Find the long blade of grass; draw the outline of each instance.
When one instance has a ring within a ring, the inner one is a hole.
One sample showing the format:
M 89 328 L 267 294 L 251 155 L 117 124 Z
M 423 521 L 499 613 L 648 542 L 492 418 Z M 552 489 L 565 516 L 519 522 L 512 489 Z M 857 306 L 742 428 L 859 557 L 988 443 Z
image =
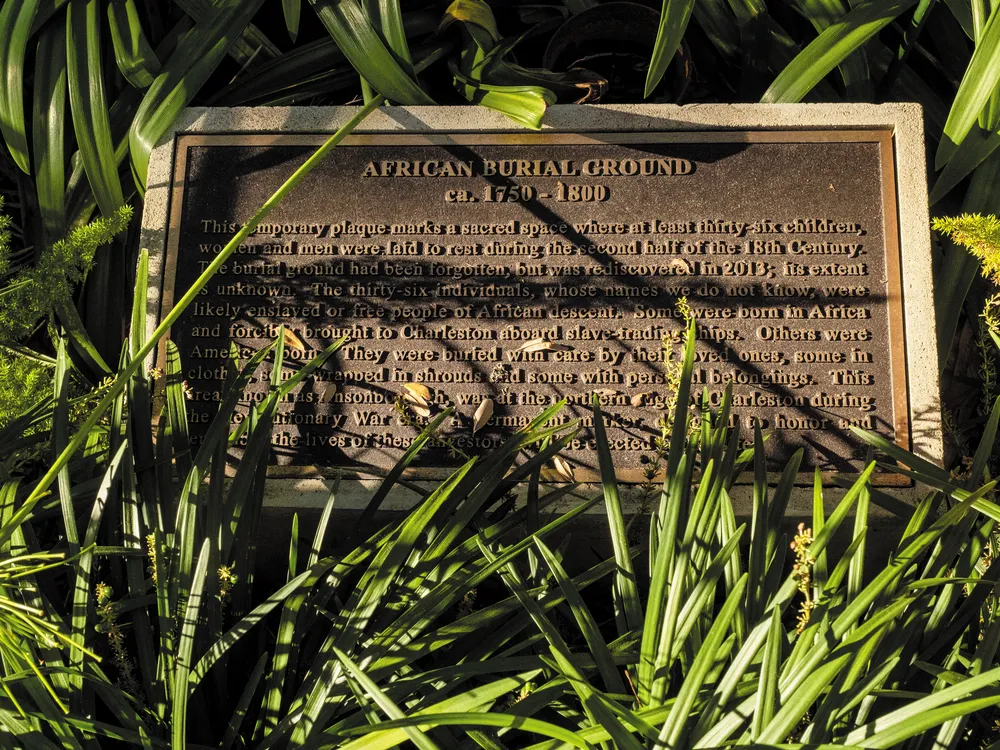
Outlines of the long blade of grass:
M 65 234 L 65 175 L 66 171 L 64 149 L 67 85 L 67 67 L 65 29 L 64 24 L 51 24 L 44 29 L 38 39 L 35 60 L 32 125 L 34 175 L 38 205 L 46 240 L 51 242 Z
M 797 103 L 829 73 L 891 22 L 915 4 L 918 0 L 870 0 L 858 5 L 823 31 L 784 68 L 764 94 L 761 101 L 765 103 Z
M 195 637 L 204 591 L 210 547 L 210 539 L 205 539 L 202 544 L 189 593 L 184 608 L 184 612 L 178 640 L 177 652 L 171 684 L 171 747 L 175 750 L 187 750 L 187 714 L 190 689 L 189 677 L 193 660 Z
M 300 25 L 302 0 L 282 0 L 282 9 L 286 27 L 289 37 L 293 43 L 297 40 Z
M 740 603 L 749 577 L 745 573 L 729 595 L 715 620 L 690 667 L 678 693 L 676 700 L 660 731 L 658 742 L 669 747 L 676 747 L 692 709 L 705 681 L 720 655 L 720 648 Z
M 593 398 L 594 428 L 602 485 L 605 501 L 606 511 L 614 554 L 619 566 L 615 579 L 614 590 L 615 612 L 619 635 L 642 628 L 642 611 L 634 569 L 628 553 L 629 544 L 619 496 L 615 470 L 609 447 L 602 413 L 599 404 L 599 396 L 595 394 Z
M 160 62 L 148 41 L 139 19 L 135 0 L 114 0 L 108 6 L 108 12 L 112 41 L 117 65 L 123 76 L 132 86 L 144 90 L 151 84 L 161 68 Z
M 229 750 L 237 738 L 249 708 L 250 703 L 255 693 L 266 666 L 269 654 L 264 652 L 260 657 L 245 685 L 233 713 L 228 723 L 220 746 L 221 750 Z
M 907 738 L 950 719 L 970 712 L 969 707 L 975 705 L 974 711 L 1000 702 L 1000 692 L 994 689 L 986 691 L 986 695 L 973 697 L 966 701 L 956 700 L 972 696 L 1000 681 L 1000 667 L 996 667 L 946 688 L 932 693 L 923 698 L 909 702 L 905 705 L 849 732 L 843 739 L 844 743 L 873 748 L 892 748 Z M 945 706 L 952 710 L 940 710 Z
M 750 728 L 751 741 L 758 741 L 764 729 L 772 720 L 778 705 L 778 671 L 782 658 L 782 644 L 784 637 L 779 610 L 775 608 L 772 612 L 767 639 L 765 643 L 757 691 L 757 700 Z
M 413 76 L 412 61 L 399 0 L 363 0 L 363 7 L 367 17 L 386 44 L 396 60 L 407 74 Z
M 320 20 L 351 64 L 366 81 L 383 96 L 395 102 L 406 105 L 433 104 L 432 100 L 407 73 L 383 42 L 356 0 L 309 0 Z
M 439 726 L 450 727 L 494 727 L 516 729 L 547 737 L 583 750 L 589 750 L 593 747 L 578 734 L 550 722 L 502 712 L 484 713 L 480 712 L 458 713 L 450 713 L 418 715 L 382 722 L 374 726 L 348 729 L 343 732 L 344 736 L 360 735 L 377 737 L 379 733 L 412 727 L 423 729 Z M 400 744 L 394 741 L 391 745 L 356 741 L 345 746 L 344 750 L 375 750 Z M 492 746 L 503 748 L 502 744 Z
M 935 158 L 935 168 L 939 169 L 952 158 L 974 125 L 1000 83 L 1000 14 L 994 8 L 977 44 L 955 96 Z
M 83 166 L 101 213 L 108 218 L 123 205 L 124 200 L 115 158 L 103 78 L 101 35 L 101 3 L 97 0 L 73 1 L 67 12 L 66 35 L 68 71 L 68 86 L 73 125 Z
M 689 22 L 696 0 L 663 0 L 658 29 L 644 87 L 644 97 L 649 97 L 662 79 L 680 44 Z
M 593 656 L 605 685 L 606 691 L 624 694 L 627 690 L 615 665 L 611 653 L 587 604 L 559 561 L 541 539 L 535 537 L 534 541 L 543 559 L 550 569 L 568 604 Z
M 317 525 L 317 530 L 312 542 L 307 567 L 311 567 L 319 561 L 322 550 L 325 537 L 333 511 L 340 483 L 341 475 L 339 471 L 334 480 L 333 486 L 329 494 L 322 513 Z
M 344 653 L 338 649 L 334 648 L 334 653 L 339 661 L 368 695 L 390 719 L 406 719 L 405 713 L 387 697 L 383 691 Z M 438 745 L 423 731 L 419 727 L 407 726 L 402 729 L 407 736 L 420 750 L 438 750 Z
M 150 152 L 155 144 L 176 118 L 181 109 L 187 106 L 215 70 L 237 38 L 247 27 L 264 0 L 247 0 L 243 2 L 212 5 L 211 13 L 190 32 L 181 39 L 175 51 L 165 63 L 161 72 L 148 89 L 134 117 L 129 132 L 129 145 L 133 173 L 139 192 L 144 192 Z
M 984 131 L 978 127 L 969 132 L 945 166 L 931 187 L 929 201 L 932 206 L 947 195 L 955 187 L 989 157 L 1000 145 L 1000 132 Z
M 24 115 L 23 86 L 25 54 L 33 20 L 40 5 L 39 0 L 9 0 L 0 7 L 0 73 L 3 83 L 0 87 L 0 132 L 15 163 L 25 174 L 30 174 L 28 147 Z

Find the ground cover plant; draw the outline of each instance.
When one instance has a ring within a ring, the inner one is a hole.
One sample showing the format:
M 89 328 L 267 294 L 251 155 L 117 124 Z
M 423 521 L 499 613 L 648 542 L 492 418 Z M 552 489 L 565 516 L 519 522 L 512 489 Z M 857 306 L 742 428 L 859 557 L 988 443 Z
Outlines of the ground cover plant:
M 485 747 L 716 747 L 727 745 L 986 747 L 997 742 L 997 582 L 994 448 L 1000 413 L 990 374 L 990 299 L 996 198 L 1000 13 L 980 0 L 746 1 L 504 3 L 341 0 L 153 3 L 128 0 L 3 0 L 0 4 L 0 192 L 0 567 L 0 747 Z M 943 224 L 934 272 L 955 452 L 947 469 L 934 466 L 866 433 L 877 459 L 834 502 L 817 483 L 810 522 L 792 531 L 782 524 L 798 456 L 770 488 L 758 433 L 746 449 L 728 425 L 728 401 L 714 415 L 690 388 L 691 338 L 678 372 L 676 410 L 662 447 L 663 480 L 640 517 L 625 517 L 600 429 L 602 490 L 536 482 L 576 428 L 550 424 L 559 407 L 546 410 L 492 454 L 473 457 L 397 522 L 372 526 L 378 507 L 403 473 L 446 414 L 431 422 L 380 486 L 356 533 L 335 533 L 336 490 L 314 534 L 293 532 L 285 584 L 273 592 L 254 587 L 255 544 L 272 423 L 282 395 L 334 360 L 340 340 L 303 368 L 290 368 L 285 334 L 245 362 L 232 355 L 226 399 L 197 451 L 188 442 L 181 363 L 168 343 L 165 373 L 149 372 L 148 355 L 229 252 L 352 126 L 383 102 L 487 105 L 536 128 L 553 102 L 651 101 L 920 101 L 926 113 L 935 213 L 983 215 Z M 357 101 L 366 106 L 267 202 L 150 336 L 146 336 L 146 271 L 129 208 L 140 207 L 149 150 L 187 104 L 338 104 Z M 872 570 L 866 554 L 870 507 L 886 501 L 870 478 L 899 463 L 929 491 L 908 517 L 890 561 Z M 614 556 L 576 571 L 567 555 L 573 521 L 594 505 L 603 505 Z M 245 384 L 258 371 L 272 379 L 269 396 L 237 424 L 232 416 Z M 741 474 L 752 482 L 752 516 L 737 519 L 729 491 Z M 223 482 L 228 445 L 245 441 L 246 455 L 228 482 Z M 520 483 L 529 485 L 526 508 L 511 501 Z M 573 509 L 554 516 L 545 510 L 568 501 Z

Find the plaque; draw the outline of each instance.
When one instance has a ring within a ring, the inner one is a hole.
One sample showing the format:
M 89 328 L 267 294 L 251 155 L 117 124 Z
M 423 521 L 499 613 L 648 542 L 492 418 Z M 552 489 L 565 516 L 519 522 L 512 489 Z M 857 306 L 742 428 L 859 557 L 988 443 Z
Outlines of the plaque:
M 564 454 L 582 479 L 597 476 L 591 400 L 598 394 L 620 481 L 641 482 L 663 430 L 689 319 L 697 330 L 693 398 L 717 406 L 728 383 L 744 437 L 763 427 L 772 468 L 802 447 L 806 464 L 828 472 L 857 471 L 867 451 L 848 429 L 859 426 L 912 446 L 894 131 L 890 127 L 574 132 L 450 132 L 440 127 L 430 132 L 364 132 L 350 136 L 271 213 L 222 268 L 170 333 L 180 352 L 189 391 L 188 418 L 195 443 L 214 413 L 223 385 L 225 352 L 232 340 L 247 357 L 285 328 L 306 346 L 285 350 L 290 372 L 343 335 L 350 341 L 281 405 L 274 431 L 272 476 L 392 466 L 428 419 L 450 406 L 455 413 L 414 465 L 416 476 L 440 477 L 467 457 L 484 455 L 549 405 L 566 401 L 556 420 L 583 426 Z M 194 281 L 235 232 L 329 134 L 287 131 L 239 133 L 180 132 L 173 141 L 162 284 L 163 311 Z M 243 411 L 266 394 L 269 378 L 267 365 L 248 391 Z M 475 414 L 493 413 L 477 430 Z

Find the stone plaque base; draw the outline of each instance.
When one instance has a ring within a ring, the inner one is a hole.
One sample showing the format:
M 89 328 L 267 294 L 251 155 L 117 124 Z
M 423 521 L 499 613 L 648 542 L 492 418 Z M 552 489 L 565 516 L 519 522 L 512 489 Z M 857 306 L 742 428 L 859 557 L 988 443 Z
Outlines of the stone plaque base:
M 798 447 L 827 474 L 858 470 L 865 453 L 846 428 L 853 424 L 881 433 L 936 463 L 942 452 L 923 141 L 919 106 L 895 105 L 748 105 L 552 107 L 539 134 L 482 108 L 387 108 L 372 115 L 269 217 L 173 330 L 193 395 L 188 407 L 193 432 L 210 415 L 220 380 L 218 350 L 231 339 L 250 352 L 285 324 L 315 352 L 344 333 L 353 339 L 330 367 L 279 414 L 267 501 L 283 507 L 321 505 L 334 468 L 348 472 L 338 507 L 360 507 L 371 492 L 365 472 L 390 468 L 422 421 L 402 397 L 408 384 L 428 389 L 432 409 L 454 406 L 457 416 L 411 474 L 414 480 L 439 478 L 460 455 L 480 455 L 549 404 L 568 399 L 562 418 L 583 420 L 581 439 L 566 452 L 581 480 L 597 479 L 589 400 L 599 393 L 621 482 L 638 482 L 654 443 L 686 314 L 698 329 L 694 389 L 720 392 L 730 382 L 745 437 L 757 423 L 772 433 L 767 452 L 776 465 Z M 152 255 L 152 308 L 164 311 L 271 192 L 355 110 L 348 108 L 191 109 L 152 154 L 142 242 Z M 473 412 L 485 398 L 493 402 L 494 418 L 473 434 Z M 879 480 L 898 497 L 914 493 L 891 473 Z M 412 494 L 402 490 L 389 502 L 405 508 Z

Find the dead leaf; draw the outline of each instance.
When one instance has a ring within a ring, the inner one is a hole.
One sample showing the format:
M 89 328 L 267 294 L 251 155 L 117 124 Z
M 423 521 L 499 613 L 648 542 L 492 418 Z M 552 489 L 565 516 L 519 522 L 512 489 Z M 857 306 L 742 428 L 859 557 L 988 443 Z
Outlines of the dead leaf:
M 326 385 L 322 391 L 321 398 L 321 402 L 329 402 L 336 393 L 337 391 L 337 387 L 336 383 L 331 382 Z
M 305 344 L 293 330 L 286 328 L 284 333 L 285 341 L 293 348 L 305 352 L 307 348 Z
M 481 402 L 474 415 L 473 434 L 485 426 L 493 414 L 494 404 L 491 399 L 487 398 Z
M 424 384 L 410 383 L 403 384 L 403 386 L 410 394 L 420 400 L 425 407 L 431 399 L 430 391 Z
M 411 401 L 408 405 L 411 410 L 420 417 L 427 418 L 431 416 L 431 409 L 427 406 Z
M 530 340 L 521 345 L 518 350 L 528 353 L 553 349 L 554 347 L 553 343 L 543 338 L 539 337 Z
M 553 463 L 556 473 L 567 481 L 572 482 L 574 481 L 574 474 L 573 469 L 570 464 L 559 456 L 555 456 L 553 459 Z
M 640 407 L 645 405 L 647 398 L 652 394 L 646 393 L 641 393 L 631 396 L 630 402 L 633 407 Z

